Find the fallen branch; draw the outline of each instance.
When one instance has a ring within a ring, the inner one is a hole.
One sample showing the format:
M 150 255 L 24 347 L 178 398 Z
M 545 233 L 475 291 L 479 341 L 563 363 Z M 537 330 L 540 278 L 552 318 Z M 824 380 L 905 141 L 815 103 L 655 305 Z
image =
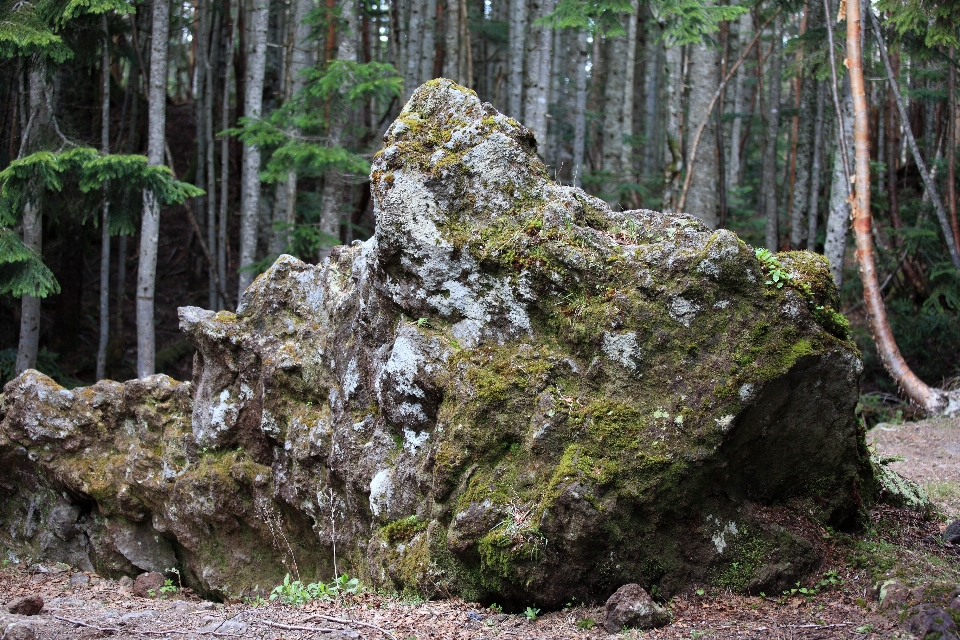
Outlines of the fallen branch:
M 342 631 L 344 629 L 306 626 L 290 625 L 285 624 L 268 620 L 259 620 L 254 623 L 287 630 L 326 633 Z
M 814 628 L 821 629 L 834 628 L 848 626 L 850 626 L 854 623 L 848 622 L 841 622 L 843 623 L 823 624 L 815 624 L 817 623 L 794 625 L 783 625 L 777 628 L 806 629 L 810 629 Z
M 55 615 L 51 615 L 52 618 L 79 626 L 93 629 L 99 632 L 108 634 L 119 633 L 122 631 L 118 628 L 102 627 L 81 621 Z
M 381 632 L 382 633 L 393 640 L 395 640 L 395 636 L 390 632 L 376 625 L 356 620 L 340 618 L 319 614 L 315 614 L 308 617 L 307 620 L 318 619 L 349 625 L 355 624 L 371 628 Z

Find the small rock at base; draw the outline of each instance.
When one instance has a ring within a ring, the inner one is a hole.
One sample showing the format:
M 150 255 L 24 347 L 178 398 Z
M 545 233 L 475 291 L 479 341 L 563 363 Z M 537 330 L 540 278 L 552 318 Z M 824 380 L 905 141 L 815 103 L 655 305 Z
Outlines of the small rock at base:
M 121 595 L 129 595 L 132 591 L 133 586 L 134 582 L 129 576 L 123 576 L 117 581 L 118 590 Z
M 140 597 L 155 597 L 160 595 L 160 589 L 165 583 L 165 578 L 162 573 L 154 572 L 142 573 L 135 579 L 132 590 L 133 595 Z
M 650 629 L 667 625 L 670 621 L 670 615 L 663 607 L 653 601 L 645 590 L 639 584 L 627 584 L 618 589 L 607 601 L 605 605 L 605 618 L 603 626 L 610 633 L 617 633 L 627 628 Z
M 879 596 L 879 608 L 882 610 L 893 609 L 897 610 L 906 605 L 910 596 L 909 590 L 902 584 L 895 580 L 888 580 L 881 585 Z
M 947 526 L 942 535 L 944 542 L 955 544 L 960 544 L 960 519 L 958 519 L 953 521 Z
M 71 576 L 69 582 L 71 588 L 79 587 L 83 587 L 87 586 L 90 582 L 90 577 L 82 573 L 77 573 L 72 575 Z
M 36 640 L 36 633 L 32 625 L 24 622 L 16 622 L 7 626 L 2 635 L 3 640 Z
M 143 611 L 131 612 L 121 616 L 118 620 L 118 625 L 123 625 L 142 620 L 155 618 L 159 616 L 159 612 L 152 610 L 145 610 Z
M 10 613 L 14 614 L 31 616 L 40 613 L 44 606 L 44 602 L 41 596 L 37 595 L 29 595 L 15 599 L 7 604 L 7 609 Z
M 950 602 L 948 606 L 951 610 L 960 611 L 960 596 L 955 596 Z

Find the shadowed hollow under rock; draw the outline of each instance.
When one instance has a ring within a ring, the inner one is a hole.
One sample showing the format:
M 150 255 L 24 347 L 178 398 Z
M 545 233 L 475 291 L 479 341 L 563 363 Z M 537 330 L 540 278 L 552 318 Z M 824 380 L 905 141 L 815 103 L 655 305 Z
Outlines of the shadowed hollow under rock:
M 770 521 L 761 505 L 789 503 L 834 526 L 850 525 L 874 483 L 855 413 L 861 364 L 836 309 L 838 297 L 823 257 L 805 252 L 778 254 L 779 266 L 792 277 L 782 289 L 766 283 L 768 268 L 729 230 L 711 231 L 693 217 L 645 211 L 612 212 L 603 201 L 550 180 L 528 129 L 479 100 L 473 92 L 441 78 L 420 87 L 386 134 L 370 175 L 377 234 L 366 242 L 335 248 L 328 262 L 316 267 L 284 255 L 244 293 L 236 313 L 181 308 L 181 328 L 197 350 L 192 383 L 177 382 L 163 375 L 66 391 L 35 370 L 8 383 L 0 405 L 0 540 L 16 554 L 54 559 L 108 575 L 180 568 L 185 583 L 207 594 L 240 594 L 279 583 L 288 571 L 310 580 L 332 577 L 334 546 L 339 567 L 369 584 L 420 593 L 552 607 L 604 598 L 626 582 L 668 595 L 693 582 L 769 593 L 790 584 L 819 563 L 812 543 Z

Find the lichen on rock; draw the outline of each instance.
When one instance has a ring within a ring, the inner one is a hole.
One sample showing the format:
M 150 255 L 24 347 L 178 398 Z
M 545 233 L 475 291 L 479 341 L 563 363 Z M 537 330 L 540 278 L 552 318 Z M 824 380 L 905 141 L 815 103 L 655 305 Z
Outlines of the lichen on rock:
M 872 490 L 862 433 L 854 413 L 861 366 L 856 348 L 834 316 L 838 300 L 825 265 L 810 253 L 779 254 L 790 279 L 782 289 L 764 284 L 764 266 L 749 247 L 727 230 L 711 231 L 693 217 L 645 211 L 612 212 L 602 200 L 550 180 L 529 130 L 454 83 L 440 78 L 420 87 L 387 132 L 370 174 L 377 233 L 368 241 L 338 248 L 318 267 L 283 255 L 244 292 L 236 314 L 181 308 L 181 327 L 197 351 L 192 385 L 158 377 L 67 392 L 33 371 L 10 383 L 3 396 L 0 485 L 24 486 L 0 500 L 4 516 L 24 524 L 2 535 L 6 544 L 118 572 L 158 569 L 172 552 L 190 584 L 205 592 L 238 593 L 274 582 L 296 564 L 302 578 L 330 578 L 335 545 L 340 565 L 369 583 L 430 596 L 457 593 L 474 599 L 559 606 L 573 598 L 596 601 L 628 582 L 669 594 L 692 582 L 713 580 L 755 591 L 790 584 L 817 563 L 809 543 L 771 521 L 757 505 L 795 503 L 825 523 L 848 526 Z M 153 531 L 158 546 L 150 558 L 131 558 L 118 541 Z

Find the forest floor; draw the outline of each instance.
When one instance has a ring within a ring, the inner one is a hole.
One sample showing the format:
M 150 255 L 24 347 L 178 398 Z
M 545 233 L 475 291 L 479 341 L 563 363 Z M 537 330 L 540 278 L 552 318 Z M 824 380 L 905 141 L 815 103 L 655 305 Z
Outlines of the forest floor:
M 745 596 L 727 592 L 695 590 L 673 597 L 667 604 L 674 619 L 669 626 L 649 632 L 624 631 L 620 637 L 660 639 L 729 638 L 840 639 L 913 638 L 898 624 L 897 611 L 878 611 L 878 583 L 893 577 L 910 589 L 908 604 L 937 601 L 960 586 L 960 548 L 942 544 L 940 534 L 948 520 L 960 514 L 960 419 L 879 425 L 867 437 L 882 456 L 903 458 L 893 468 L 924 486 L 937 504 L 937 512 L 928 516 L 882 505 L 871 512 L 873 526 L 855 535 L 820 530 L 824 562 L 819 572 L 794 593 Z M 0 567 L 0 603 L 31 593 L 42 596 L 46 605 L 40 614 L 29 618 L 38 638 L 61 640 L 102 637 L 187 639 L 217 637 L 261 638 L 267 640 L 319 638 L 329 640 L 419 640 L 603 638 L 603 607 L 576 607 L 539 614 L 534 621 L 521 614 L 507 614 L 457 599 L 426 602 L 370 592 L 342 596 L 338 601 L 315 601 L 295 607 L 268 601 L 205 602 L 186 590 L 153 598 L 135 598 L 126 585 L 90 574 L 79 576 L 69 568 L 34 565 Z

